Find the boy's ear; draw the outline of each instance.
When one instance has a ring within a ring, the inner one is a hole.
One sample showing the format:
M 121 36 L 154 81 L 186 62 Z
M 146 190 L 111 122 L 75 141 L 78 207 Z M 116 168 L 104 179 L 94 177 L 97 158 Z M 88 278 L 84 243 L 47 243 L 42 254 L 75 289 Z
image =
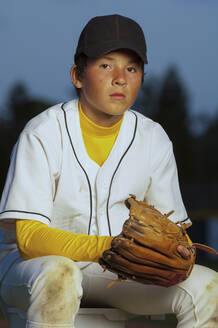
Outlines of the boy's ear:
M 71 76 L 72 83 L 73 83 L 76 88 L 82 88 L 82 81 L 79 79 L 78 74 L 78 69 L 77 65 L 73 65 L 70 72 Z

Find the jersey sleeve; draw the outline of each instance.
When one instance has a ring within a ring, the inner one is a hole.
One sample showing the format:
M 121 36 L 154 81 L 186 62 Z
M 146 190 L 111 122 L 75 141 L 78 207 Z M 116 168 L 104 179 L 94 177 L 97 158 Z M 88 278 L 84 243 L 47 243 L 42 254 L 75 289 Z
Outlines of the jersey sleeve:
M 187 223 L 191 221 L 187 217 L 187 213 L 183 202 L 180 190 L 178 176 L 177 167 L 173 151 L 172 143 L 165 132 L 159 124 L 156 124 L 153 133 L 150 152 L 150 172 L 151 170 L 150 184 L 146 196 L 146 200 L 149 204 L 153 205 L 158 208 L 161 212 L 165 214 L 173 210 L 174 211 L 169 217 L 173 222 L 183 221 Z
M 12 222 L 13 219 L 28 219 L 37 220 L 49 225 L 51 218 L 55 188 L 55 174 L 52 164 L 52 155 L 49 151 L 49 148 L 35 133 L 22 132 L 12 152 L 11 161 L 8 172 L 5 185 L 2 196 L 0 207 L 0 221 L 2 227 L 2 223 Z

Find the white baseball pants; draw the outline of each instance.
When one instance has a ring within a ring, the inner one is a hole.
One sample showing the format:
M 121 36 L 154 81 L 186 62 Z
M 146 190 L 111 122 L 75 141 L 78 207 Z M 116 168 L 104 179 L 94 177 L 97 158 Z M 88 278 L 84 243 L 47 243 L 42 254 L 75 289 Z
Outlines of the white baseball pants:
M 1 284 L 0 295 L 4 304 L 11 328 L 74 328 L 74 320 L 79 308 L 81 300 L 83 304 L 95 307 L 99 306 L 119 308 L 127 312 L 138 314 L 151 314 L 174 313 L 178 321 L 177 328 L 218 328 L 218 273 L 206 267 L 195 265 L 189 278 L 184 282 L 168 288 L 144 285 L 132 281 L 118 282 L 110 288 L 105 287 L 117 277 L 108 271 L 103 272 L 102 268 L 96 263 L 91 264 L 81 271 L 75 263 L 67 258 L 56 256 L 47 256 L 25 261 L 20 258 L 12 266 Z

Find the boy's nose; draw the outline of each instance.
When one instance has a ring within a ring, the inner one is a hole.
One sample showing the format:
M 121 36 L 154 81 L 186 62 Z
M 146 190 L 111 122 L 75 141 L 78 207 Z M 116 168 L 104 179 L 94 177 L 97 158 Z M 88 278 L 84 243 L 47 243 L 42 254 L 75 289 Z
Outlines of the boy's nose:
M 117 85 L 122 86 L 126 85 L 127 82 L 126 81 L 125 71 L 124 73 L 123 70 L 116 70 L 113 81 L 113 84 Z

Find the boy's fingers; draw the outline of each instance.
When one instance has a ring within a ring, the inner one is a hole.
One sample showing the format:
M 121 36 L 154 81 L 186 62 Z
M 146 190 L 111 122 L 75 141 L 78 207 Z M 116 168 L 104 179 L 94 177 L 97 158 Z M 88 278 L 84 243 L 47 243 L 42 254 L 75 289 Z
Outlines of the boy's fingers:
M 185 247 L 181 245 L 180 244 L 177 248 L 178 252 L 180 253 L 183 258 L 188 259 L 190 258 L 190 254 L 189 250 Z

